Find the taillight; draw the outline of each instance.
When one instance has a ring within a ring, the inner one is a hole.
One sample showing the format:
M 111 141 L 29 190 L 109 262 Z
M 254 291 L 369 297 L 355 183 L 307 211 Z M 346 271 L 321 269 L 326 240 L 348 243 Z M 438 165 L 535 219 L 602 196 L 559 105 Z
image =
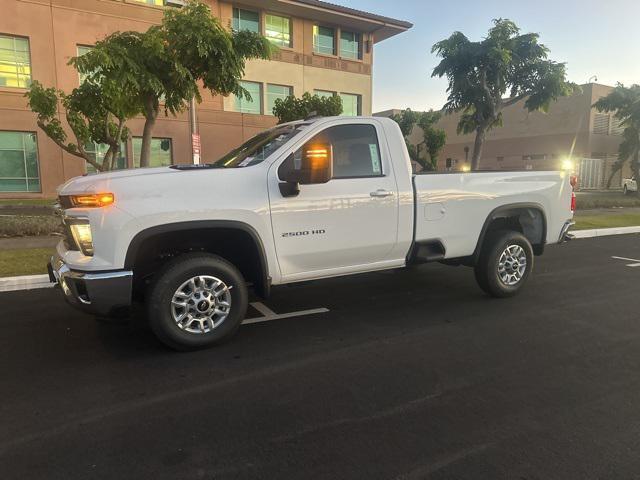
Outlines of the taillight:
M 572 192 L 571 201 L 571 211 L 574 212 L 575 212 L 576 208 L 576 197 L 575 192 Z

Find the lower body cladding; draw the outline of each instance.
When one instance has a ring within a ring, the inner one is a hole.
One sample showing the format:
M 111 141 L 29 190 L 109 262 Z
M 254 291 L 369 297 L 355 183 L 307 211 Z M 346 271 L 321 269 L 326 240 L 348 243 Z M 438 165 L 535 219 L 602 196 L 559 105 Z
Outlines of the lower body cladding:
M 50 280 L 60 286 L 68 303 L 77 308 L 86 312 L 101 316 L 113 315 L 126 309 L 131 306 L 133 273 L 129 271 L 117 271 L 93 273 L 71 270 L 57 254 L 51 258 L 48 268 Z

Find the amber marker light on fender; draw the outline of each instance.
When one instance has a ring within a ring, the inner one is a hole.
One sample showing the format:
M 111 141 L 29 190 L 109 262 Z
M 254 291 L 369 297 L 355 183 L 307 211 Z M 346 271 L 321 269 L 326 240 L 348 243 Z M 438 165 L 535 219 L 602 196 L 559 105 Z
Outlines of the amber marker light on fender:
M 74 207 L 104 207 L 109 206 L 113 204 L 115 200 L 113 193 L 101 193 L 97 194 L 77 195 L 71 195 L 71 201 Z

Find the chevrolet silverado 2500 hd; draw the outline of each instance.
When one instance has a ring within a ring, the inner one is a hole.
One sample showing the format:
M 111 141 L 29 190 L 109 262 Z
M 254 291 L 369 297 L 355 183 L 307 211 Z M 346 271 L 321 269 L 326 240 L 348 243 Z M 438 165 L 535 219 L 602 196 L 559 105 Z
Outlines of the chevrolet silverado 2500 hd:
M 120 171 L 74 178 L 59 188 L 59 209 L 66 233 L 50 263 L 50 275 L 61 287 L 68 302 L 86 311 L 104 316 L 118 313 L 137 301 L 145 303 L 152 331 L 167 345 L 180 349 L 203 347 L 229 338 L 242 323 L 248 303 L 248 284 L 258 295 L 267 296 L 271 286 L 398 267 L 433 261 L 472 266 L 480 288 L 496 298 L 514 295 L 523 287 L 532 270 L 535 255 L 542 255 L 545 245 L 562 242 L 573 220 L 573 192 L 569 177 L 561 172 L 515 172 L 429 173 L 413 175 L 404 139 L 395 121 L 382 118 L 315 118 L 281 125 L 261 133 L 213 163 Z

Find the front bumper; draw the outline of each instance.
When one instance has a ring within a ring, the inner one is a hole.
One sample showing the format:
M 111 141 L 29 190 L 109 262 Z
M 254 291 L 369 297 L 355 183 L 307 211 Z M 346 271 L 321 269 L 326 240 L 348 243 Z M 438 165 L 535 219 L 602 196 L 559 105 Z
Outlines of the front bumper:
M 52 257 L 48 267 L 50 280 L 60 286 L 67 302 L 73 306 L 88 313 L 103 316 L 113 315 L 127 309 L 131 304 L 133 272 L 122 270 L 94 273 L 71 270 L 57 254 Z

